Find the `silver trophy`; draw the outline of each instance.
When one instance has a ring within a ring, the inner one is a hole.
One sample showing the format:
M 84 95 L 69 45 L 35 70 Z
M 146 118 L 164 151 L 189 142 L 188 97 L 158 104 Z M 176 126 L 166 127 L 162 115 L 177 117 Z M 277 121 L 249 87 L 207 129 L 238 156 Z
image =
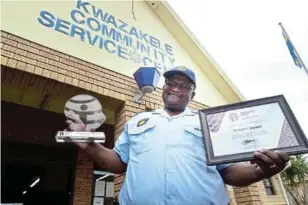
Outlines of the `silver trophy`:
M 64 109 L 64 113 L 67 119 L 72 121 L 74 123 L 82 122 L 87 128 L 92 129 L 96 129 L 100 127 L 104 122 L 107 119 L 102 110 L 102 107 L 99 101 L 94 97 L 90 95 L 85 94 L 81 94 L 73 97 L 68 100 L 65 105 Z M 69 138 L 75 142 L 92 142 L 105 143 L 105 136 L 104 132 L 100 132 L 82 131 L 84 132 L 76 131 L 58 131 L 56 135 L 56 142 L 67 142 Z

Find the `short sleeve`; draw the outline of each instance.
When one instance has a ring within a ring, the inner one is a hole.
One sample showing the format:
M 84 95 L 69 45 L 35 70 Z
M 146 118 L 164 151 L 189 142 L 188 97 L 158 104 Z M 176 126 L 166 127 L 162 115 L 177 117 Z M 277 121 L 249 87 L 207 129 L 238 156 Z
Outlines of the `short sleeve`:
M 129 139 L 127 130 L 127 126 L 126 124 L 124 130 L 118 138 L 115 143 L 115 145 L 113 149 L 120 157 L 122 161 L 123 162 L 127 164 L 129 159 Z
M 219 171 L 221 171 L 230 166 L 231 165 L 233 164 L 219 164 L 221 165 L 216 165 L 216 169 Z

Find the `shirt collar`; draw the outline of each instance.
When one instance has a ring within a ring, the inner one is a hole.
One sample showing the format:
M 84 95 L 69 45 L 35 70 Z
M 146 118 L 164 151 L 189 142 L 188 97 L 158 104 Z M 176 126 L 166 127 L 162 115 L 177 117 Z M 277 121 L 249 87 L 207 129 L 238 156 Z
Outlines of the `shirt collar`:
M 187 116 L 191 116 L 196 115 L 196 112 L 194 112 L 188 107 L 186 107 L 184 111 L 181 113 L 177 115 L 173 116 L 172 117 L 168 115 L 167 110 L 166 112 L 164 108 L 162 108 L 158 109 L 154 111 L 153 110 L 153 114 L 160 114 L 162 116 L 169 118 L 177 118 Z

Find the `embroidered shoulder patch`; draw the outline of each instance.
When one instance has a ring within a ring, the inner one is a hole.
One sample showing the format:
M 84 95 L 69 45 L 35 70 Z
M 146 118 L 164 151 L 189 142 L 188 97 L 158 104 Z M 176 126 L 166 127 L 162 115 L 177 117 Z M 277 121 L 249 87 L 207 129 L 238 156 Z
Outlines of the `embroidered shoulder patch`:
M 183 71 L 187 69 L 185 66 L 180 66 L 179 65 L 178 70 L 183 70 Z
M 150 118 L 146 118 L 141 120 L 137 123 L 137 127 L 145 125 L 149 119 Z

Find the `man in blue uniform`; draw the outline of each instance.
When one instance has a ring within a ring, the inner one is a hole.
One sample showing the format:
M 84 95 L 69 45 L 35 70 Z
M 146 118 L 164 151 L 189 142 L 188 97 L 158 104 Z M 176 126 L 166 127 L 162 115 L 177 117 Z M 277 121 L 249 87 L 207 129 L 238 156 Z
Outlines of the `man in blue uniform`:
M 282 171 L 289 159 L 287 153 L 264 150 L 255 153 L 254 158 L 257 164 L 248 164 L 240 163 L 211 166 L 206 166 L 204 149 L 198 114 L 187 107 L 188 103 L 192 100 L 195 94 L 196 82 L 195 74 L 189 69 L 185 67 L 177 67 L 164 73 L 165 81 L 162 96 L 164 103 L 164 108 L 152 111 L 139 113 L 127 122 L 123 132 L 116 141 L 114 149 L 108 149 L 96 143 L 75 143 L 82 149 L 93 157 L 94 161 L 107 171 L 119 174 L 126 172 L 125 180 L 119 195 L 120 205 L 225 205 L 229 203 L 228 194 L 224 185 L 228 184 L 234 186 L 246 186 L 272 176 Z M 81 131 L 86 129 L 85 125 L 69 122 L 69 130 Z

